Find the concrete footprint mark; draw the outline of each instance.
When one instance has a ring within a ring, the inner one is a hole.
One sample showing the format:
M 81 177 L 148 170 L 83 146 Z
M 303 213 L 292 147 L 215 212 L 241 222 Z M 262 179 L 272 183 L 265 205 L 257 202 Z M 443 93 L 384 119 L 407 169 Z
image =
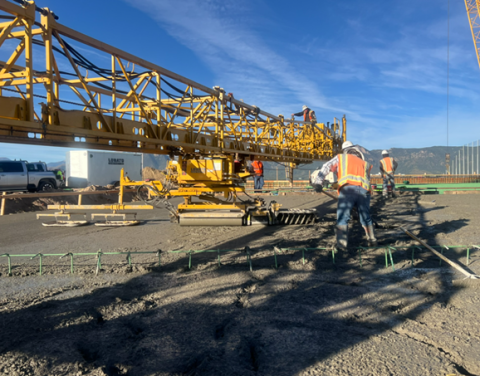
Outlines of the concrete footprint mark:
M 258 284 L 249 282 L 247 286 L 240 289 L 240 291 L 236 294 L 237 298 L 235 301 L 234 305 L 239 308 L 245 308 L 248 306 L 249 302 L 248 302 L 250 294 L 256 291 L 257 287 Z

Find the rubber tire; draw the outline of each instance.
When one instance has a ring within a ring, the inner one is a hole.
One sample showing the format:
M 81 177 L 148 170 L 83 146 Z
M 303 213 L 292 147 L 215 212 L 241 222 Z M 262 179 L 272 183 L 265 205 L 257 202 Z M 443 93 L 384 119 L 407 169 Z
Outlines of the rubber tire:
M 49 180 L 45 180 L 40 182 L 37 191 L 39 192 L 43 192 L 41 191 L 47 192 L 55 189 L 55 185 L 50 181 Z

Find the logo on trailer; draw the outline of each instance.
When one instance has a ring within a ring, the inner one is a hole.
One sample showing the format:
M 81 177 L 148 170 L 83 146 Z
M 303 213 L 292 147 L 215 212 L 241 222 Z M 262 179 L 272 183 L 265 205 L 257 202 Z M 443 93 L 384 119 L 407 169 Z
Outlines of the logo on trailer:
M 124 165 L 124 159 L 122 158 L 108 158 L 108 164 L 111 165 Z

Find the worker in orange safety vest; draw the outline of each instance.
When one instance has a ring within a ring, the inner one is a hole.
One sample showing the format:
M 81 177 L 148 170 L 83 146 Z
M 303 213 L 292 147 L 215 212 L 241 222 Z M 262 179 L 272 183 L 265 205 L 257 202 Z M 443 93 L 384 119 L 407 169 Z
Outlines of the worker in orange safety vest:
M 333 172 L 337 174 L 338 194 L 336 235 L 337 237 L 337 249 L 345 250 L 348 246 L 348 223 L 350 219 L 351 210 L 355 207 L 357 208 L 360 220 L 366 235 L 369 246 L 376 245 L 376 240 L 373 227 L 373 222 L 370 213 L 371 187 L 370 184 L 370 173 L 372 166 L 365 159 L 363 154 L 358 146 L 354 146 L 350 141 L 345 141 L 342 146 L 342 153 L 336 156 L 331 160 L 324 164 L 320 170 L 314 171 L 311 175 L 311 184 L 317 192 L 323 191 L 323 183 L 328 173 Z
M 316 123 L 317 119 L 316 118 L 315 112 L 309 108 L 305 105 L 302 106 L 302 111 L 297 113 L 292 113 L 292 118 L 295 117 L 302 116 L 303 114 L 304 122 L 307 122 Z
M 388 187 L 390 186 L 390 190 L 393 197 L 395 197 L 395 187 L 394 174 L 399 164 L 393 158 L 389 156 L 389 152 L 386 150 L 382 150 L 382 159 L 380 160 L 380 164 L 379 168 L 383 178 L 383 187 L 382 191 L 383 197 L 387 198 L 389 193 Z
M 263 188 L 264 182 L 264 171 L 263 164 L 260 160 L 255 160 L 255 156 L 254 155 L 250 155 L 250 171 L 253 175 L 254 183 L 254 188 L 256 193 L 261 193 L 261 189 Z

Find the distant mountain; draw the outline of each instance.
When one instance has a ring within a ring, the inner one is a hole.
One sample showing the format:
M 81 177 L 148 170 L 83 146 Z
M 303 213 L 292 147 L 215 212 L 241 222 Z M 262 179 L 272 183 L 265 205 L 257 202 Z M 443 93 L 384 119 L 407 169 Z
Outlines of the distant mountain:
M 65 161 L 60 161 L 58 162 L 53 162 L 47 163 L 47 166 L 49 170 L 53 170 L 58 169 L 65 171 Z
M 0 157 L 0 160 L 11 160 L 8 158 L 4 157 Z
M 162 155 L 144 154 L 143 157 L 143 167 L 151 167 L 157 169 L 162 170 L 166 169 L 166 166 L 170 158 L 166 155 Z
M 456 147 L 434 146 L 435 147 L 421 148 L 396 148 L 388 149 L 390 156 L 396 159 L 398 163 L 397 173 L 406 174 L 446 174 L 446 153 L 450 154 L 451 162 L 460 148 L 461 147 Z M 367 151 L 366 156 L 367 161 L 373 164 L 372 174 L 379 172 L 379 162 L 381 158 L 381 150 L 374 150 L 370 151 Z M 451 166 L 453 162 L 450 163 Z
M 390 156 L 394 157 L 398 163 L 398 168 L 397 173 L 406 174 L 444 174 L 446 169 L 445 164 L 445 157 L 448 152 L 451 156 L 452 164 L 455 156 L 462 147 L 455 147 L 435 146 L 424 148 L 395 148 L 389 149 Z M 283 164 L 271 162 L 265 162 L 264 165 L 265 180 L 273 180 L 277 179 L 282 180 L 286 180 L 285 167 Z M 156 169 L 164 170 L 170 157 L 163 155 L 143 154 L 144 167 L 152 167 Z M 309 173 L 321 167 L 326 161 L 321 161 L 308 164 L 300 165 L 294 172 L 294 180 L 300 180 L 308 179 Z M 372 174 L 378 173 L 382 150 L 369 150 L 361 148 L 362 152 L 365 156 L 366 160 L 373 165 Z M 49 169 L 60 169 L 65 170 L 65 161 L 53 162 L 47 164 Z M 0 157 L 0 160 L 9 160 L 9 158 L 4 157 Z
M 451 157 L 451 166 L 455 156 L 461 147 L 455 147 L 436 146 L 424 148 L 396 148 L 388 149 L 390 156 L 396 159 L 398 163 L 397 173 L 404 174 L 444 174 L 446 170 L 446 166 L 445 162 L 447 152 Z M 279 180 L 285 180 L 285 169 L 283 165 L 267 161 L 264 165 L 264 174 L 266 180 L 275 180 L 277 176 Z M 368 162 L 373 165 L 372 174 L 380 173 L 379 168 L 382 150 L 369 150 L 361 147 L 361 150 Z M 313 163 L 299 166 L 294 172 L 294 180 L 300 180 L 308 179 L 309 173 L 322 166 L 325 162 L 315 162 Z

